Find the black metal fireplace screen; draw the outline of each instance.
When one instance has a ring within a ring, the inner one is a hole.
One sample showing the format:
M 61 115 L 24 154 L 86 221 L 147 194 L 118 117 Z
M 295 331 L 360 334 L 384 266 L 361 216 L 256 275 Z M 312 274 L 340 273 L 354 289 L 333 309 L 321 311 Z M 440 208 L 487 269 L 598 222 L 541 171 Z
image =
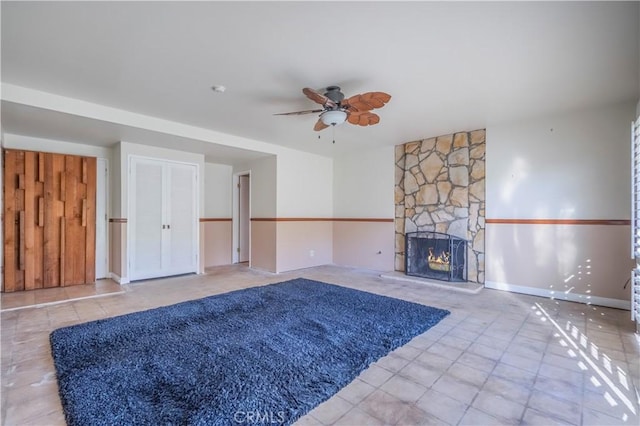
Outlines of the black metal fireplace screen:
M 407 275 L 446 281 L 467 281 L 467 266 L 466 262 L 467 240 L 462 239 L 448 234 L 427 231 L 407 233 L 405 237 L 405 271 Z

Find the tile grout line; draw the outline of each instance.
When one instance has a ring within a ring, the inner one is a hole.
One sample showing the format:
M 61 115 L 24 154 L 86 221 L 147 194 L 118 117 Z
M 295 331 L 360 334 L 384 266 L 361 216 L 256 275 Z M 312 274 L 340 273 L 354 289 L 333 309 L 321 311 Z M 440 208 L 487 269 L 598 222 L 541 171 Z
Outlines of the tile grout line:
M 544 359 L 544 355 L 546 354 L 549 347 L 550 343 L 553 339 L 553 331 L 547 339 L 545 343 L 545 347 L 543 352 L 543 356 L 540 360 L 536 373 L 535 378 L 532 384 L 531 390 L 526 401 L 523 405 L 524 405 L 524 409 L 520 419 L 520 424 L 524 423 L 524 418 L 526 413 L 528 409 L 534 410 L 536 409 L 529 405 L 530 402 L 535 389 L 534 389 L 540 375 L 540 370 L 542 366 Z M 525 318 L 524 324 L 530 318 L 536 318 L 538 317 L 533 317 L 530 311 Z
M 517 331 L 513 335 L 509 341 L 509 343 L 503 351 L 502 349 L 502 354 L 500 358 L 496 361 L 491 371 L 480 387 L 478 393 L 473 397 L 464 413 L 458 422 L 458 426 L 460 424 L 469 410 L 469 408 L 474 408 L 473 404 L 491 376 L 504 356 L 506 351 L 522 328 L 524 323 L 526 322 L 526 318 L 522 321 Z M 496 418 L 496 416 L 478 408 L 475 408 L 479 411 L 492 417 Z M 494 321 L 485 328 L 487 328 L 496 323 L 501 317 L 497 317 Z M 526 411 L 526 406 L 520 419 L 520 425 L 522 422 L 522 416 L 524 416 L 524 412 Z M 499 421 L 503 419 L 498 418 Z M 484 336 L 484 333 L 480 334 Z
M 28 309 L 37 309 L 45 307 L 67 303 L 82 300 L 92 299 L 97 298 L 109 296 L 125 294 L 126 290 L 121 291 L 101 294 L 86 296 L 75 298 L 56 301 L 49 302 L 45 302 L 32 305 L 28 305 L 10 308 L 0 309 L 0 313 L 13 312 Z

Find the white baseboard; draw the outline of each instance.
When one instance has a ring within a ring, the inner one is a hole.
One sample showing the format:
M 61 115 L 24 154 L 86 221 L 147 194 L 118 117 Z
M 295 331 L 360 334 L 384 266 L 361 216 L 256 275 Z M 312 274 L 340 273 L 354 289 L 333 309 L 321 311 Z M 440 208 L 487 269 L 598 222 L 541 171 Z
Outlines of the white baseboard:
M 485 288 L 495 289 L 500 290 L 536 296 L 581 303 L 627 310 L 631 310 L 631 302 L 626 300 L 607 298 L 578 293 L 569 293 L 547 289 L 522 286 L 511 284 L 492 281 L 485 281 Z
M 125 284 L 129 284 L 130 282 L 128 278 L 124 278 L 112 272 L 110 272 L 109 275 L 111 279 L 115 281 L 119 284 L 123 285 Z

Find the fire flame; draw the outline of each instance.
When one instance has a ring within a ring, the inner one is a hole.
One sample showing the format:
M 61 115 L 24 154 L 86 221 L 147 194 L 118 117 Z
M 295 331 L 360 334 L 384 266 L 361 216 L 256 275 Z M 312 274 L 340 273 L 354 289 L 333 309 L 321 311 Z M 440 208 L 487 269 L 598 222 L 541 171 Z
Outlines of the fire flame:
M 446 265 L 450 264 L 450 253 L 445 251 L 442 251 L 439 256 L 435 256 L 433 252 L 433 248 L 429 248 L 429 255 L 427 259 L 429 263 L 448 264 Z

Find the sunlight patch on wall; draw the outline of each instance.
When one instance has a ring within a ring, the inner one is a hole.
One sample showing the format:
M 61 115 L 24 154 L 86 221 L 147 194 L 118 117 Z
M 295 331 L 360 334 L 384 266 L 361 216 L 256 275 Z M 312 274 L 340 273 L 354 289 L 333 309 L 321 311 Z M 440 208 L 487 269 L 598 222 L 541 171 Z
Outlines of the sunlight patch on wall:
M 504 182 L 501 192 L 501 199 L 506 204 L 510 204 L 514 193 L 520 185 L 529 175 L 529 165 L 525 159 L 521 157 L 515 157 L 507 175 L 502 180 Z

